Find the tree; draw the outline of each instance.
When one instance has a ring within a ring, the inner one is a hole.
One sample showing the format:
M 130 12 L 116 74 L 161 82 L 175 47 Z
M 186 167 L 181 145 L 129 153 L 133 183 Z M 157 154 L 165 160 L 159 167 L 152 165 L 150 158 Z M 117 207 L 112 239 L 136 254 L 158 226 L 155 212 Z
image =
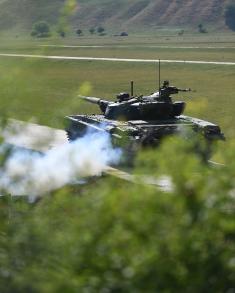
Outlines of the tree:
M 62 31 L 58 34 L 60 34 L 60 36 L 64 38 L 66 35 L 67 34 L 63 31 Z
M 38 37 L 38 38 L 49 37 L 50 35 L 50 27 L 48 23 L 44 21 L 39 21 L 41 22 L 38 22 L 34 24 L 32 29 L 31 36 Z
M 92 33 L 92 36 L 95 32 L 95 28 L 90 28 L 89 31 L 91 35 Z
M 203 24 L 201 22 L 198 26 L 198 31 L 201 33 L 207 33 L 207 31 Z
M 97 32 L 101 35 L 104 33 L 105 29 L 101 26 L 97 28 Z
M 182 36 L 184 34 L 184 30 L 180 30 L 178 33 L 179 36 Z
M 81 29 L 77 29 L 76 32 L 77 35 L 80 36 L 84 33 L 83 32 Z
M 129 35 L 128 34 L 127 32 L 121 32 L 120 35 L 121 36 L 125 37 Z
M 225 11 L 225 23 L 231 30 L 235 30 L 235 3 L 231 3 L 227 5 Z
M 62 37 L 63 38 L 65 38 L 66 34 L 65 30 L 61 29 L 58 29 L 57 31 L 58 35 Z

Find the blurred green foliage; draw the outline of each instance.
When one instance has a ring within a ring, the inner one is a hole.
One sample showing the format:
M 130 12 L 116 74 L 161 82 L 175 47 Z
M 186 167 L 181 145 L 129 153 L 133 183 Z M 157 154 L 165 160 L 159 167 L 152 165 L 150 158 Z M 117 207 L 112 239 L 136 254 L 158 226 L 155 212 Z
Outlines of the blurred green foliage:
M 170 138 L 156 150 L 143 151 L 137 158 L 134 173 L 139 174 L 150 174 L 155 177 L 166 175 L 171 177 L 174 185 L 174 192 L 164 193 L 152 186 L 137 185 L 111 178 L 105 177 L 84 186 L 64 189 L 42 198 L 38 202 L 32 203 L 7 197 L 0 199 L 0 292 L 235 292 L 235 221 L 234 217 L 235 207 L 235 144 L 231 142 L 224 152 L 220 154 L 226 165 L 225 167 L 211 167 L 202 163 L 193 150 L 191 142 Z

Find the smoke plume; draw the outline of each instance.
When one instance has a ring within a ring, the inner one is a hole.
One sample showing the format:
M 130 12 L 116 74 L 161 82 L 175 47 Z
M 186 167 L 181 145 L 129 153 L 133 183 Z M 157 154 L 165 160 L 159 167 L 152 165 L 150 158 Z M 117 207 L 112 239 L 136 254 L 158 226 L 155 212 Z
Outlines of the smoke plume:
M 26 195 L 37 196 L 42 195 L 56 189 L 60 188 L 73 181 L 89 176 L 99 176 L 108 164 L 117 164 L 121 155 L 121 149 L 113 149 L 111 142 L 109 133 L 88 132 L 84 137 L 78 139 L 70 144 L 68 143 L 48 151 L 44 154 L 19 150 L 15 150 L 7 159 L 0 171 L 0 185 L 1 189 L 10 194 L 15 195 Z

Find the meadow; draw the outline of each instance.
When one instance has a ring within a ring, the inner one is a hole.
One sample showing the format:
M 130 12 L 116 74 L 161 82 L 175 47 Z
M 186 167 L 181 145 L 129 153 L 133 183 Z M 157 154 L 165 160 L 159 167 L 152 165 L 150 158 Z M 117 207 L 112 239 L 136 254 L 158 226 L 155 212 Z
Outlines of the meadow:
M 98 111 L 98 107 L 79 101 L 78 94 L 83 92 L 84 83 L 89 84 L 84 93 L 93 96 L 102 97 L 106 99 L 115 99 L 115 95 L 120 92 L 129 91 L 131 79 L 135 82 L 135 95 L 146 94 L 156 91 L 158 84 L 157 64 L 151 63 L 143 63 L 59 60 L 43 60 L 39 59 L 0 57 L 0 86 L 1 113 L 9 117 L 23 120 L 34 119 L 40 123 L 54 127 L 63 128 L 63 117 L 70 114 L 81 113 L 92 113 Z M 0 53 L 35 54 L 48 55 L 129 58 L 220 61 L 235 61 L 235 52 L 232 36 L 227 37 L 215 36 L 208 38 L 192 36 L 184 37 L 181 43 L 177 37 L 167 37 L 149 38 L 149 44 L 146 37 L 127 38 L 119 42 L 115 37 L 103 38 L 104 48 L 100 47 L 101 43 L 101 38 L 82 38 L 78 40 L 68 38 L 63 41 L 56 39 L 43 41 L 37 40 L 7 40 L 0 45 Z M 235 137 L 234 95 L 235 91 L 235 66 L 188 64 L 166 64 L 162 63 L 161 79 L 169 79 L 173 85 L 183 88 L 193 88 L 193 93 L 175 96 L 175 99 L 183 99 L 189 103 L 185 113 L 191 115 L 217 123 L 222 127 L 227 137 Z M 65 46 L 93 46 L 95 47 L 61 47 Z

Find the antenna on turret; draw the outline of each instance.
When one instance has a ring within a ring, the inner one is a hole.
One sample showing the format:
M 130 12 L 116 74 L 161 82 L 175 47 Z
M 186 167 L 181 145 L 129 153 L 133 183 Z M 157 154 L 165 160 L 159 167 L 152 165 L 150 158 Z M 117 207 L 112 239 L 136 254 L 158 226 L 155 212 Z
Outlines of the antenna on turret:
M 135 96 L 134 95 L 134 81 L 131 81 L 131 97 Z
M 161 61 L 159 58 L 158 67 L 159 74 L 158 72 L 159 78 L 159 85 L 158 83 L 159 89 L 159 97 L 161 94 L 161 90 L 160 92 L 161 86 Z

